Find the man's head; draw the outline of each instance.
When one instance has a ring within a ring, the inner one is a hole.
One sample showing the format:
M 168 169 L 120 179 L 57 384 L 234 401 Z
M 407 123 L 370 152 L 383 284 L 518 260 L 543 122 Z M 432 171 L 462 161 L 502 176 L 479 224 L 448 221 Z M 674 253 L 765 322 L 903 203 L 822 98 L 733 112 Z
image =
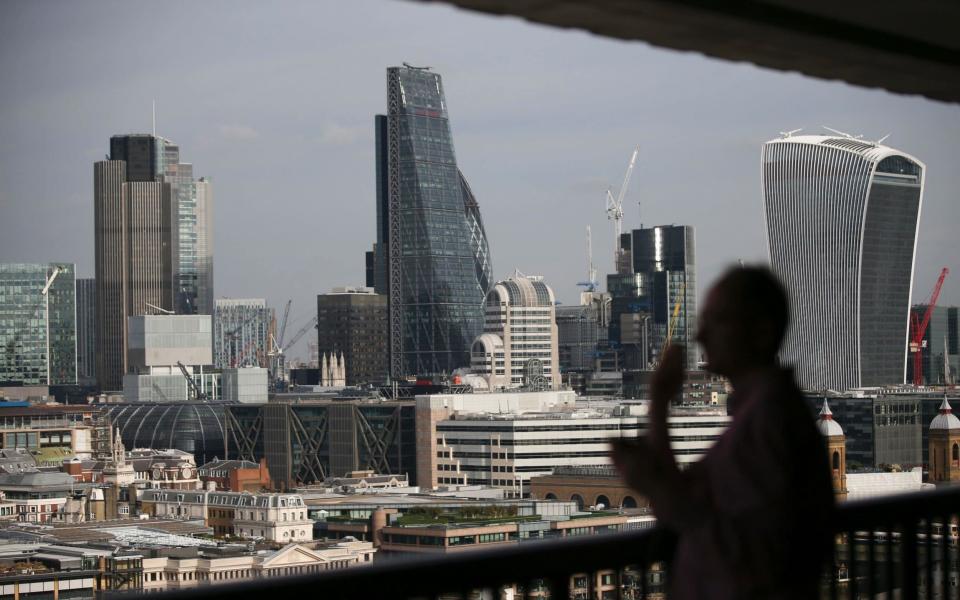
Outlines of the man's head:
M 789 321 L 789 307 L 786 293 L 782 285 L 768 269 L 761 267 L 736 267 L 727 271 L 709 292 L 699 319 L 697 338 L 705 351 L 708 370 L 730 378 L 754 367 L 774 364 Z

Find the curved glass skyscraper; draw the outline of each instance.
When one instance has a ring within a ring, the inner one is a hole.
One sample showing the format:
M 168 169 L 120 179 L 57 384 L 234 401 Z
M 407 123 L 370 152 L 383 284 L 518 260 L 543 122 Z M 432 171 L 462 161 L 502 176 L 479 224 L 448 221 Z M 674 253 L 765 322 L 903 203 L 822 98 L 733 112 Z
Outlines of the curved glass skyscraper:
M 762 151 L 764 206 L 771 266 L 787 287 L 791 297 L 792 321 L 781 355 L 783 362 L 794 366 L 801 385 L 809 389 L 836 389 L 904 383 L 909 316 L 915 246 L 926 166 L 913 157 L 883 145 L 850 138 L 806 135 L 767 141 Z
M 440 74 L 407 65 L 387 69 L 388 115 L 377 117 L 378 228 L 375 265 L 377 291 L 389 295 L 390 373 L 395 378 L 408 375 L 442 373 L 469 365 L 470 342 L 482 330 L 484 298 L 492 280 L 489 250 L 477 203 L 457 166 Z

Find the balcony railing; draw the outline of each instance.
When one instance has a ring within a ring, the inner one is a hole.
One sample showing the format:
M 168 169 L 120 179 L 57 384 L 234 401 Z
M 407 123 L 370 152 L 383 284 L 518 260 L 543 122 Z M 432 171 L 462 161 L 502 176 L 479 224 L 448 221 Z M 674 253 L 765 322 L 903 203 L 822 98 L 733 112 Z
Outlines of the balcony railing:
M 381 557 L 372 565 L 325 572 L 317 575 L 250 581 L 240 584 L 215 585 L 163 594 L 168 599 L 255 597 L 265 599 L 321 598 L 327 600 L 342 598 L 440 598 L 487 599 L 511 598 L 618 599 L 663 598 L 670 574 L 667 564 L 675 543 L 667 531 L 655 528 L 555 541 L 528 542 L 505 548 L 472 551 L 437 557 L 395 558 Z M 850 501 L 839 506 L 833 526 L 835 535 L 834 556 L 823 572 L 823 598 L 928 598 L 947 599 L 960 597 L 958 578 L 957 515 L 960 510 L 960 486 L 866 501 Z

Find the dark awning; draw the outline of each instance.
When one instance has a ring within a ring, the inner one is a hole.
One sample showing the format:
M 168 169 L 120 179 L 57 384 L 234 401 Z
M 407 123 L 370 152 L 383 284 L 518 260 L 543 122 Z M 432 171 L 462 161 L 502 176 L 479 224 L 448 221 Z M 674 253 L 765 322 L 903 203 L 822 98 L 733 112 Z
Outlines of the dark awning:
M 785 71 L 796 71 L 809 76 L 951 102 L 960 102 L 960 3 L 928 0 L 897 1 L 887 0 L 777 0 L 755 1 L 658 0 L 434 0 L 481 12 L 520 17 L 536 23 L 585 30 L 607 37 L 643 41 L 656 46 L 699 53 L 721 59 L 750 62 L 758 66 Z

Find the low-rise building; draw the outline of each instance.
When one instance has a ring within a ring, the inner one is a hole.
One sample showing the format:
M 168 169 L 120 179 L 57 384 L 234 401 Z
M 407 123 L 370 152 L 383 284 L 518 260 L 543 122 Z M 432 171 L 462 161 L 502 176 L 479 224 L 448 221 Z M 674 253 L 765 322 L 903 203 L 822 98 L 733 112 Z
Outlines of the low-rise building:
M 67 499 L 73 492 L 75 481 L 70 475 L 58 472 L 29 472 L 17 474 L 0 474 L 0 491 L 4 494 L 6 501 L 16 505 L 16 521 L 42 523 L 54 520 L 59 514 Z
M 213 485 L 216 491 L 257 492 L 270 488 L 270 478 L 265 459 L 261 459 L 259 463 L 243 460 L 229 460 L 215 459 L 203 465 L 198 470 L 200 479 L 205 486 Z
M 185 519 L 203 519 L 206 524 L 214 529 L 214 534 L 218 536 L 234 536 L 264 540 L 277 543 L 308 541 L 313 540 L 313 522 L 307 517 L 307 509 L 302 497 L 295 494 L 253 494 L 246 492 L 227 492 L 172 490 L 144 490 L 141 496 L 141 511 L 152 516 Z
M 478 484 L 504 488 L 514 498 L 530 494 L 530 478 L 551 474 L 556 467 L 587 467 L 610 464 L 610 440 L 624 437 L 636 437 L 646 430 L 648 402 L 604 401 L 574 402 L 573 392 L 543 392 L 523 394 L 477 394 L 465 397 L 433 396 L 417 398 L 418 468 L 420 486 L 427 489 L 447 484 Z M 681 467 L 697 460 L 712 446 L 726 428 L 730 419 L 722 410 L 708 408 L 679 408 L 672 411 L 668 421 L 672 448 Z
M 48 463 L 58 466 L 65 457 L 91 458 L 95 454 L 97 441 L 104 432 L 109 436 L 109 426 L 100 417 L 100 411 L 97 407 L 53 404 L 20 405 L 15 406 L 0 405 L 0 449 L 22 449 L 31 452 L 36 463 L 43 465 Z
M 288 544 L 273 552 L 253 552 L 205 548 L 173 549 L 153 550 L 143 560 L 143 591 L 168 591 L 224 583 L 235 583 L 246 580 L 316 573 L 333 569 L 345 568 L 372 562 L 376 550 L 370 542 L 342 540 L 330 543 L 304 543 Z
M 595 506 L 599 509 L 620 507 L 626 509 L 638 508 L 648 506 L 648 502 L 625 484 L 617 471 L 610 464 L 587 467 L 556 467 L 551 474 L 530 478 L 530 496 L 540 500 L 563 500 L 574 501 L 581 507 Z

